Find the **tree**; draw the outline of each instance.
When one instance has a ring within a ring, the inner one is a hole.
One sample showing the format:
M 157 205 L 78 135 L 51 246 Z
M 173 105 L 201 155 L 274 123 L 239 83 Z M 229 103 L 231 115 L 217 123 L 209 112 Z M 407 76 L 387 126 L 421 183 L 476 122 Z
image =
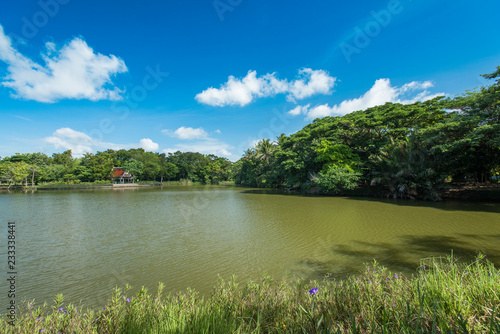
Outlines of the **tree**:
M 440 191 L 444 183 L 444 179 L 445 175 L 438 173 L 434 167 L 435 163 L 429 156 L 428 149 L 416 142 L 417 137 L 413 135 L 402 141 L 396 142 L 393 140 L 376 154 L 371 157 L 374 163 L 375 167 L 371 172 L 372 176 L 371 184 L 385 186 L 384 191 L 388 197 L 397 198 L 441 200 Z

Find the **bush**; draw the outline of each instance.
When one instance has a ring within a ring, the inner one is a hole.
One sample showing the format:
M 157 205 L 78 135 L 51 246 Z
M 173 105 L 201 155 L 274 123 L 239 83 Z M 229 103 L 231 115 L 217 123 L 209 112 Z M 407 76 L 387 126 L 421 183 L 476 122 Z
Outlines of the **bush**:
M 354 171 L 348 167 L 331 166 L 325 171 L 320 172 L 318 176 L 312 180 L 326 193 L 340 193 L 345 190 L 350 190 L 354 189 L 357 185 L 360 178 L 362 174 L 358 172 Z

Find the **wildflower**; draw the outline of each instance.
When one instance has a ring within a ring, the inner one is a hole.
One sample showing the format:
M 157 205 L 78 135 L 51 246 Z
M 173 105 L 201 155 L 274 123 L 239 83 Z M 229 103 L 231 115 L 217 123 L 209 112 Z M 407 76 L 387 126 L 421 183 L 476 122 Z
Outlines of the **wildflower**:
M 491 276 L 491 273 L 488 273 L 488 276 Z
M 128 297 L 126 300 L 127 303 L 130 303 L 130 299 Z
M 389 281 L 389 278 L 386 278 L 387 281 Z
M 370 270 L 370 267 L 367 267 L 367 270 Z
M 63 307 L 62 307 L 58 310 L 62 312 L 63 311 Z
M 468 271 L 465 271 L 465 274 L 468 274 Z
M 394 306 L 396 306 L 396 304 L 394 303 L 391 304 Z
M 398 278 L 400 277 L 396 274 L 395 273 L 394 278 Z
M 316 295 L 318 291 L 318 287 L 316 287 L 314 288 L 310 290 L 309 289 L 309 294 L 312 295 Z
M 373 270 L 373 273 L 376 273 L 376 270 Z
M 371 284 L 373 282 L 369 281 L 368 280 L 368 284 Z
M 40 329 L 39 333 L 40 331 L 40 333 L 46 330 L 44 329 Z

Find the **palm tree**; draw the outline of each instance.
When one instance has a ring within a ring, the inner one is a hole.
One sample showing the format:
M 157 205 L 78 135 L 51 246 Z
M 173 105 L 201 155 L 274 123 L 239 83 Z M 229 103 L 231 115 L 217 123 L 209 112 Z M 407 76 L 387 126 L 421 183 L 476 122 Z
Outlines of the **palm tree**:
M 269 165 L 269 162 L 272 157 L 274 152 L 276 149 L 276 145 L 269 140 L 271 139 L 264 139 L 259 141 L 255 148 L 256 153 L 255 157 L 259 160 L 261 160 L 265 161 L 266 165 Z
M 415 135 L 396 143 L 391 137 L 390 143 L 385 148 L 381 148 L 378 154 L 370 156 L 375 163 L 377 169 L 371 173 L 373 177 L 371 181 L 372 185 L 380 184 L 386 186 L 389 191 L 388 196 L 395 198 L 407 198 L 411 199 L 418 198 L 436 200 L 441 200 L 439 192 L 444 179 L 434 168 L 435 163 L 430 158 L 428 149 L 418 144 L 415 139 Z

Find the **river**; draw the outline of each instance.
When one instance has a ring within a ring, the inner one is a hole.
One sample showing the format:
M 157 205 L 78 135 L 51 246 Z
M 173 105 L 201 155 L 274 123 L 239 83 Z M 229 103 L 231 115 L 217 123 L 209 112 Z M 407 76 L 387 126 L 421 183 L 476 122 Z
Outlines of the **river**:
M 265 272 L 279 278 L 288 276 L 305 278 L 338 277 L 357 272 L 374 259 L 396 272 L 411 273 L 418 267 L 420 259 L 432 256 L 454 255 L 466 260 L 473 258 L 478 251 L 484 252 L 496 265 L 500 265 L 500 205 L 496 203 L 472 202 L 442 202 L 438 203 L 388 200 L 382 199 L 309 196 L 235 187 L 201 186 L 182 187 L 171 186 L 160 188 L 148 188 L 117 190 L 41 191 L 34 193 L 0 193 L 0 221 L 2 225 L 0 239 L 3 276 L 7 277 L 7 221 L 16 221 L 16 298 L 18 302 L 26 298 L 34 299 L 38 302 L 51 301 L 57 293 L 63 293 L 67 302 L 84 302 L 86 306 L 97 307 L 105 304 L 115 286 L 122 287 L 128 283 L 135 287 L 145 286 L 154 292 L 159 281 L 165 283 L 165 291 L 175 291 L 190 287 L 208 295 L 219 277 L 230 278 L 234 273 L 239 281 L 258 279 Z M 0 283 L 0 304 L 6 306 L 8 285 L 5 278 Z

